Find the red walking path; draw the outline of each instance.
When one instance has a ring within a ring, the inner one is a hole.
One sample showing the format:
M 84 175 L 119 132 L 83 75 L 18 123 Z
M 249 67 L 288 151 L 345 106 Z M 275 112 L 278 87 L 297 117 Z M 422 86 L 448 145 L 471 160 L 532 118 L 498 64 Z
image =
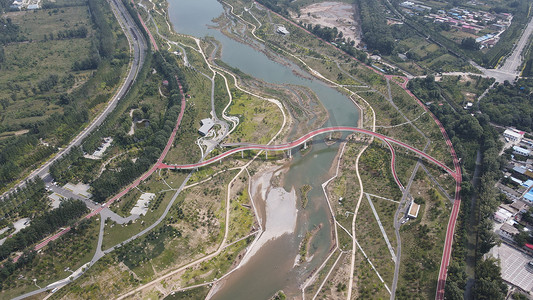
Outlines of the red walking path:
M 134 0 L 131 0 L 131 2 L 137 12 L 137 15 L 143 27 L 148 35 L 152 45 L 154 49 L 154 51 L 158 51 L 159 50 L 156 42 L 153 36 L 149 30 L 148 29 L 143 20 L 143 19 L 138 11 L 136 6 Z
M 432 117 L 439 127 L 448 147 L 453 160 L 456 175 L 455 177 L 456 181 L 455 198 L 447 229 L 445 243 L 441 262 L 435 299 L 440 300 L 444 300 L 444 289 L 447 275 L 447 271 L 451 255 L 455 226 L 461 202 L 459 193 L 461 188 L 461 184 L 462 178 L 460 165 L 453 146 L 444 128 L 440 122 L 418 98 L 407 89 L 407 85 L 409 80 L 407 77 L 403 76 L 387 75 L 370 66 L 363 64 L 369 69 L 378 74 L 387 77 L 396 83 L 422 106 Z M 334 47 L 342 53 L 347 55 L 354 60 L 360 62 L 360 61 L 330 43 L 311 33 L 307 29 L 262 5 L 256 1 L 253 2 L 259 5 L 273 13 L 287 22 L 303 30 L 314 37 Z M 398 79 L 402 79 L 401 83 Z
M 223 153 L 204 161 L 198 163 L 179 165 L 174 165 L 160 164 L 160 168 L 179 169 L 185 170 L 190 169 L 195 169 L 201 167 L 206 166 L 239 152 L 251 150 L 282 151 L 291 149 L 301 145 L 318 135 L 328 133 L 342 131 L 354 132 L 361 133 L 379 138 L 387 143 L 393 143 L 411 151 L 425 158 L 443 169 L 454 177 L 456 177 L 456 173 L 443 163 L 422 151 L 419 150 L 407 144 L 384 135 L 368 130 L 355 127 L 343 126 L 333 127 L 323 128 L 312 131 L 292 142 L 278 145 L 270 145 L 250 144 L 229 150 Z M 394 166 L 392 171 L 395 171 Z M 392 161 L 394 163 L 394 157 Z
M 454 177 L 456 181 L 455 198 L 447 229 L 445 242 L 438 280 L 436 295 L 436 299 L 440 300 L 444 299 L 444 290 L 449 262 L 451 255 L 455 225 L 460 205 L 460 194 L 462 176 L 459 162 L 452 144 L 444 128 L 440 122 L 418 98 L 407 89 L 408 78 L 401 76 L 386 75 L 370 66 L 366 67 L 380 75 L 387 77 L 396 83 L 412 97 L 430 114 L 439 127 L 448 147 L 452 157 L 455 171 L 453 171 L 444 164 L 421 151 L 404 143 L 376 133 L 367 130 L 351 127 L 344 127 L 324 128 L 311 132 L 297 140 L 288 144 L 274 146 L 250 145 L 233 149 L 211 159 L 198 164 L 194 164 L 178 166 L 168 165 L 162 163 L 172 144 L 184 113 L 185 105 L 185 99 L 181 84 L 179 85 L 182 99 L 181 111 L 175 128 L 163 152 L 155 165 L 140 178 L 114 197 L 105 203 L 104 206 L 108 206 L 121 197 L 151 175 L 157 168 L 191 169 L 206 165 L 238 152 L 248 150 L 284 150 L 293 148 L 301 144 L 315 136 L 326 132 L 339 131 L 347 131 L 358 132 L 371 135 L 381 139 L 387 143 L 391 149 L 392 154 L 391 167 L 396 181 L 400 187 L 403 187 L 397 177 L 394 164 L 395 158 L 394 148 L 388 143 L 391 142 L 412 151 L 444 169 Z M 34 248 L 38 250 L 45 246 L 51 241 L 55 240 L 70 230 L 70 226 L 42 242 Z M 140 20 L 147 33 L 154 48 L 157 52 L 158 45 L 139 14 L 138 15 Z M 276 13 L 271 11 L 288 22 L 303 29 L 309 34 L 316 36 L 297 24 Z M 87 219 L 100 212 L 104 208 L 102 207 L 87 215 Z M 320 38 L 318 38 L 324 42 L 331 45 L 330 43 Z M 344 53 L 342 49 L 335 48 Z M 396 79 L 401 79 L 401 82 Z

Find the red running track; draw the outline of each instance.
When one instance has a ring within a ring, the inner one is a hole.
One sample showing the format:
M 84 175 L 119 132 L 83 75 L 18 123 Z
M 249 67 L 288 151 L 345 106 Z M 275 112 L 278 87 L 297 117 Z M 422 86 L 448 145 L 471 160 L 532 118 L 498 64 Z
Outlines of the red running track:
M 439 273 L 437 289 L 435 298 L 438 300 L 444 300 L 444 290 L 448 267 L 450 259 L 456 220 L 458 215 L 461 202 L 459 193 L 461 189 L 461 180 L 462 182 L 461 169 L 454 148 L 444 128 L 440 122 L 418 98 L 407 89 L 408 77 L 400 76 L 387 75 L 370 66 L 364 64 L 367 68 L 380 75 L 392 80 L 400 86 L 424 108 L 432 117 L 439 127 L 442 134 L 447 144 L 454 163 L 456 185 L 455 194 L 455 198 L 447 229 L 445 244 Z M 262 5 L 256 1 L 253 2 L 259 5 L 273 13 L 287 22 L 303 30 L 314 37 L 334 47 L 340 52 L 347 55 L 354 60 L 360 62 L 359 60 L 333 45 L 329 42 L 324 40 L 308 31 L 307 29 Z M 396 78 L 401 78 L 404 82 L 399 82 Z
M 409 150 L 442 168 L 455 178 L 457 174 L 443 163 L 434 158 L 422 151 L 402 142 L 372 131 L 355 127 L 343 126 L 336 127 L 323 128 L 312 131 L 292 142 L 278 145 L 269 145 L 249 144 L 236 148 L 230 150 L 209 159 L 198 163 L 181 165 L 174 165 L 160 164 L 160 168 L 180 169 L 184 170 L 189 169 L 195 169 L 201 167 L 206 166 L 239 152 L 251 150 L 263 150 L 282 151 L 291 149 L 303 144 L 314 137 L 321 134 L 340 131 L 357 132 L 373 136 L 387 142 L 393 143 Z
M 389 141 L 385 140 L 390 150 L 392 155 L 391 160 L 391 170 L 394 178 L 397 184 L 403 192 L 404 188 L 404 187 L 398 177 L 396 172 L 395 165 L 395 151 L 393 147 L 390 143 Z
M 155 51 L 158 51 L 158 47 L 156 42 L 153 36 L 150 31 L 149 31 L 142 18 L 135 5 L 134 0 L 131 0 L 131 2 L 136 10 L 137 10 L 137 14 L 140 21 L 143 27 L 147 33 L 149 37 L 153 47 Z

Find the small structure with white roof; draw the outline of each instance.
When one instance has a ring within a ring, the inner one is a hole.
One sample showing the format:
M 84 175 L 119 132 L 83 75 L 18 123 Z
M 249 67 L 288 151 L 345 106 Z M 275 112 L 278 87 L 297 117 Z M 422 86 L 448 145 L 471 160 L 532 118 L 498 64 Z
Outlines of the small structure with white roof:
M 506 129 L 503 134 L 504 137 L 508 139 L 509 139 L 509 141 L 517 143 L 521 141 L 521 140 L 524 136 L 524 132 L 515 130 L 513 129 Z
M 494 214 L 493 217 L 496 222 L 503 223 L 513 217 L 513 213 L 505 209 L 500 207 Z
M 416 202 L 412 201 L 409 208 L 407 215 L 410 218 L 417 218 L 420 207 L 420 205 L 415 203 Z
M 289 31 L 284 27 L 286 26 L 278 26 L 276 30 L 277 33 L 284 35 L 288 35 L 289 33 Z
M 207 134 L 212 128 L 215 124 L 212 119 L 206 118 L 201 120 L 201 126 L 198 132 L 203 136 L 207 135 Z
M 524 156 L 529 156 L 530 154 L 530 150 L 517 146 L 513 146 L 513 153 L 518 154 Z

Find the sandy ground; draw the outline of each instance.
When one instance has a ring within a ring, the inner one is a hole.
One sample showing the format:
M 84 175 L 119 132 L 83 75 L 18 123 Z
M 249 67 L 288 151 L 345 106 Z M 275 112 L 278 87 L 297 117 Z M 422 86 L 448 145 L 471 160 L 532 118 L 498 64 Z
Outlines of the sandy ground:
M 297 217 L 297 195 L 294 186 L 289 193 L 281 187 L 272 187 L 271 182 L 272 178 L 276 169 L 267 171 L 252 180 L 252 198 L 259 207 L 264 203 L 264 212 L 265 220 L 260 220 L 264 227 L 262 233 L 258 239 L 251 245 L 249 250 L 243 258 L 240 265 L 244 265 L 250 258 L 254 256 L 261 247 L 269 241 L 286 234 L 295 232 Z
M 354 18 L 354 5 L 338 2 L 323 2 L 321 3 L 316 3 L 300 9 L 301 14 L 299 18 L 297 15 L 291 15 L 292 18 L 298 22 L 301 21 L 306 24 L 310 23 L 314 25 L 318 24 L 322 26 L 333 27 L 337 27 L 338 30 L 343 32 L 344 37 L 355 41 L 355 45 L 359 44 L 361 40 L 361 35 L 359 23 Z

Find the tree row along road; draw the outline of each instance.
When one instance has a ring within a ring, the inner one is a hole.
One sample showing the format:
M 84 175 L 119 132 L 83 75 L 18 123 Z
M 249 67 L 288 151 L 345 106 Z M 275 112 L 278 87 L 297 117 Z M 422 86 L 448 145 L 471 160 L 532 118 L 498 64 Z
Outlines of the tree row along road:
M 229 156 L 236 153 L 249 150 L 283 151 L 291 149 L 299 146 L 318 135 L 331 132 L 344 131 L 360 133 L 372 136 L 381 139 L 381 140 L 395 144 L 411 151 L 425 158 L 432 163 L 442 168 L 456 179 L 456 172 L 451 169 L 443 163 L 422 151 L 419 150 L 407 144 L 378 133 L 368 130 L 355 127 L 343 126 L 339 126 L 337 127 L 333 127 L 323 128 L 312 131 L 292 142 L 283 144 L 275 145 L 246 144 L 240 147 L 232 149 L 209 159 L 198 163 L 181 165 L 171 165 L 160 163 L 159 168 L 177 169 L 184 170 L 197 168 L 209 165 Z M 228 144 L 225 146 L 230 146 L 233 144 Z
M 24 186 L 27 181 L 32 179 L 37 176 L 51 180 L 51 178 L 48 178 L 50 165 L 68 153 L 74 147 L 81 145 L 84 139 L 103 123 L 106 118 L 114 109 L 120 99 L 124 97 L 135 80 L 141 67 L 144 63 L 146 55 L 147 45 L 143 35 L 123 5 L 121 1 L 109 1 L 116 18 L 123 30 L 130 44 L 130 50 L 132 54 L 130 69 L 125 79 L 120 87 L 108 103 L 104 110 L 64 148 L 59 151 L 55 156 L 46 162 L 40 167 L 35 170 L 14 187 L 0 196 L 0 199 L 4 197 L 16 189 Z M 133 38 L 128 28 L 135 32 L 136 38 Z
M 138 40 L 141 39 L 143 47 L 134 47 L 134 64 L 138 65 L 130 71 L 127 79 L 129 79 L 133 71 L 136 71 L 130 81 L 126 80 L 124 84 L 101 116 L 90 125 L 95 128 L 102 123 L 105 118 L 112 111 L 116 105 L 114 101 L 118 101 L 128 90 L 130 86 L 126 84 L 132 83 L 136 78 L 138 70 L 144 61 L 146 46 L 146 41 L 133 21 L 128 12 L 124 13 L 125 9 L 116 1 L 112 1 L 120 12 L 123 17 L 127 16 L 124 23 L 131 26 L 131 28 L 137 31 L 134 45 L 139 44 Z M 171 147 L 184 114 L 186 103 L 182 85 L 177 78 L 181 97 L 182 98 L 180 112 L 176 125 L 163 151 L 156 164 L 149 170 L 125 189 L 113 197 L 100 207 L 94 210 L 85 217 L 88 219 L 101 212 L 105 207 L 109 207 L 116 201 L 149 177 L 154 172 L 158 169 L 158 165 L 163 161 Z M 35 246 L 34 250 L 37 251 L 44 247 L 49 243 L 57 239 L 71 230 L 71 227 L 69 226 Z M 138 15 L 139 19 L 150 39 L 155 51 L 157 51 L 158 47 L 153 37 L 143 21 L 139 13 Z M 80 144 L 83 139 L 91 132 L 89 131 L 83 136 L 74 140 Z M 60 157 L 60 156 L 55 158 L 46 165 L 46 172 L 44 176 L 48 175 L 48 166 Z M 137 60 L 135 55 L 141 56 L 142 52 L 142 59 Z M 68 150 L 75 144 L 70 144 Z M 117 20 L 120 14 L 116 14 Z M 128 31 L 124 30 L 125 34 Z M 132 1 L 133 5 L 135 6 L 134 2 Z

